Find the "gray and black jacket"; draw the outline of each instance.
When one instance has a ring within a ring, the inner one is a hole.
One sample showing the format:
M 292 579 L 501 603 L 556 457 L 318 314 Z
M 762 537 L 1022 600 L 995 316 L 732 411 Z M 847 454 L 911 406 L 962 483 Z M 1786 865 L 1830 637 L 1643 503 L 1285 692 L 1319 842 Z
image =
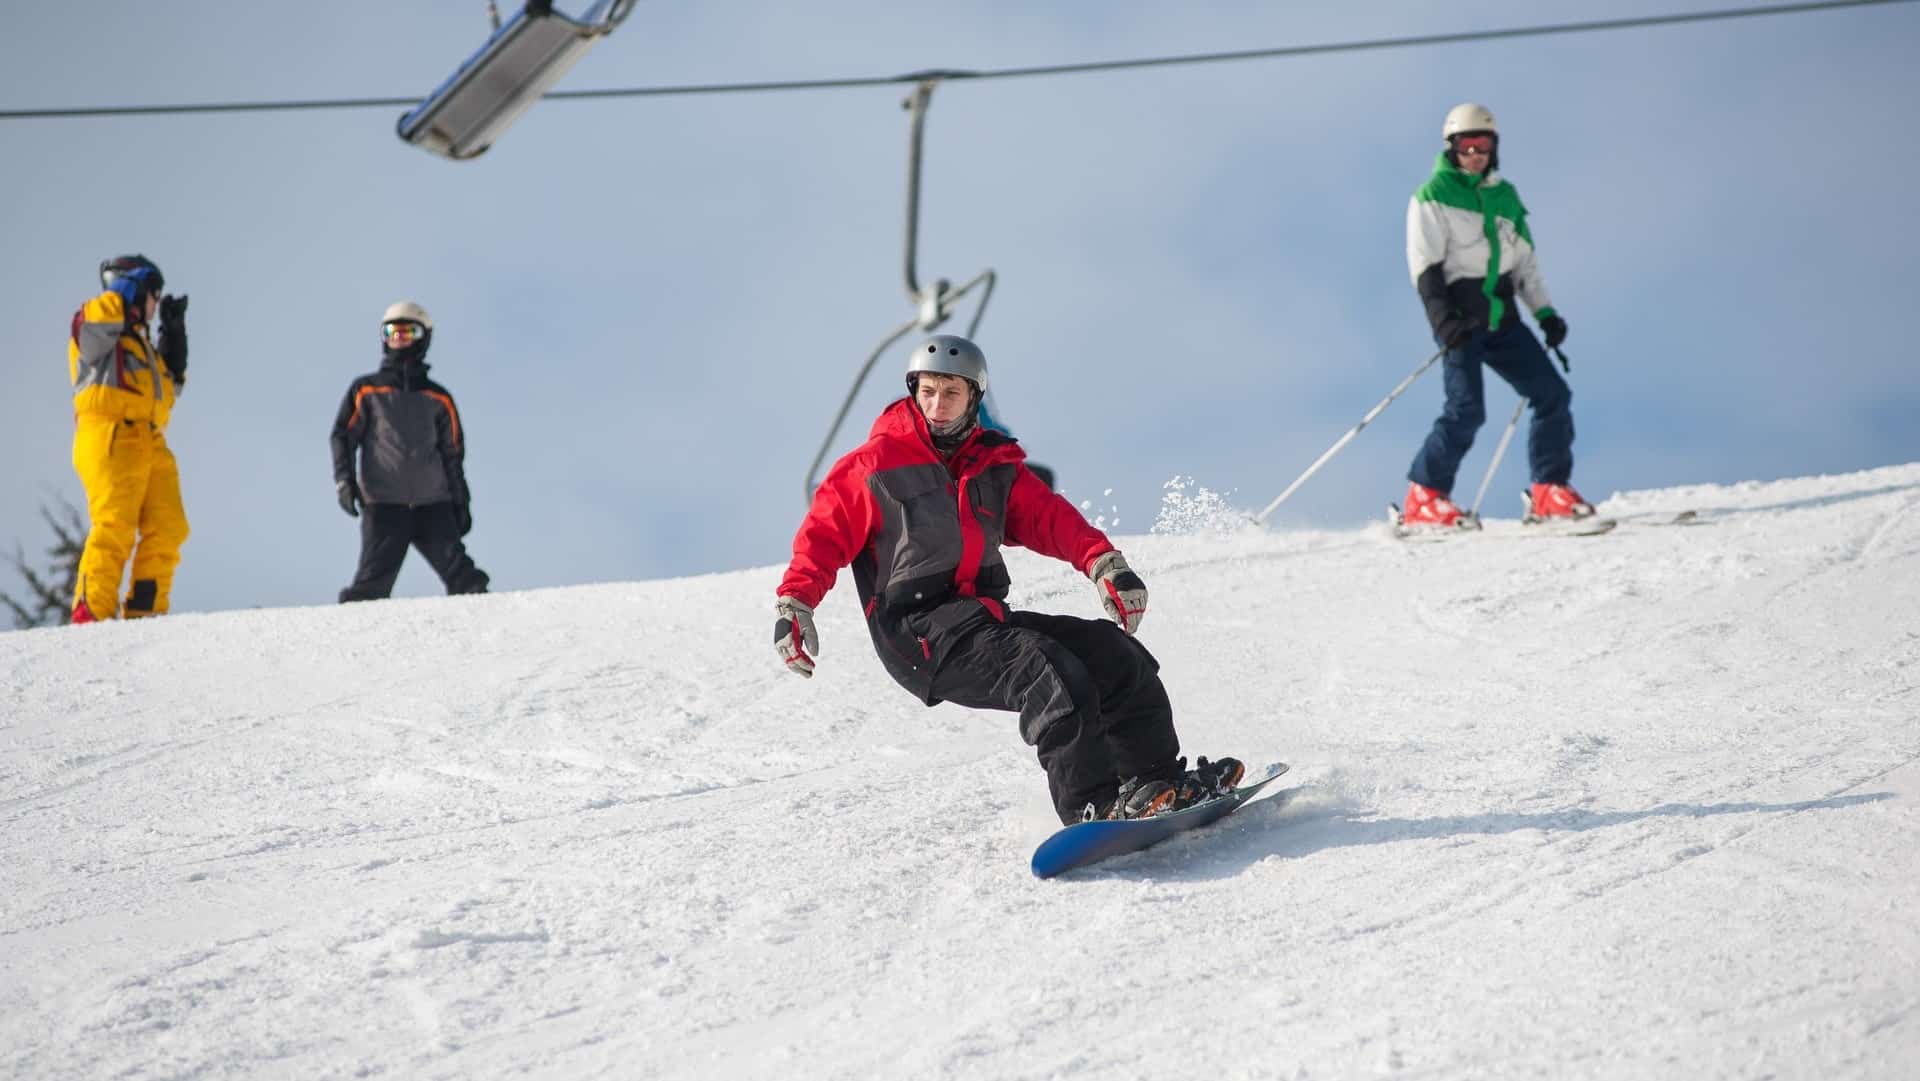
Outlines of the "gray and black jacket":
M 351 384 L 339 409 L 330 437 L 335 481 L 355 479 L 355 450 L 359 451 L 358 488 L 365 503 L 423 506 L 447 501 L 464 508 L 470 501 L 464 470 L 464 435 L 460 417 L 450 391 L 426 377 L 428 364 L 389 353 L 379 371 L 359 378 Z

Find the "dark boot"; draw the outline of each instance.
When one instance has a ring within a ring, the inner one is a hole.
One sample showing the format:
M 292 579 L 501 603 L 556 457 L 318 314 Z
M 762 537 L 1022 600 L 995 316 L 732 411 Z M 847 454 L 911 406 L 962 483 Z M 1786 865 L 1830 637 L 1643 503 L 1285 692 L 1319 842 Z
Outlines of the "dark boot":
M 1245 775 L 1245 766 L 1240 760 L 1229 757 L 1211 761 L 1205 757 L 1199 757 L 1195 769 L 1185 773 L 1181 780 L 1177 807 L 1187 807 L 1225 794 L 1236 788 Z

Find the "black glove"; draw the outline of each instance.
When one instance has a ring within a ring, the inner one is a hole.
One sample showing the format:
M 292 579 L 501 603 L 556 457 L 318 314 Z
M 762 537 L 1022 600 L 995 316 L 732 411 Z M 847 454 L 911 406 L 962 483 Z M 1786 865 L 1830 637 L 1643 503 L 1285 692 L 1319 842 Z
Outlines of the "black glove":
M 350 516 L 359 517 L 359 505 L 363 502 L 359 491 L 354 481 L 350 479 L 341 479 L 336 482 L 336 488 L 341 509 Z
M 1459 311 L 1452 311 L 1435 326 L 1434 333 L 1436 340 L 1449 350 L 1458 348 L 1468 341 L 1473 331 L 1473 323 Z
M 471 532 L 473 521 L 469 503 L 455 503 L 453 510 L 459 535 L 463 537 Z
M 184 385 L 188 353 L 188 342 L 184 321 L 189 299 L 185 294 L 178 297 L 166 296 L 161 299 L 159 307 L 160 337 L 157 349 L 169 372 L 177 383 Z
M 1567 338 L 1568 326 L 1565 320 L 1557 314 L 1552 314 L 1539 321 L 1540 328 L 1543 333 L 1546 347 L 1550 349 L 1556 348 Z

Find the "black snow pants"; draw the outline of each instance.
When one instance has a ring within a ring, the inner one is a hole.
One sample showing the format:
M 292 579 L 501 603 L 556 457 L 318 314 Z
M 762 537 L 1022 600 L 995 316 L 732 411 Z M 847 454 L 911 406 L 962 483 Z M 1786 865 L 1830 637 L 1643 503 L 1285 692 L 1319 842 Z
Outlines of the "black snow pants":
M 361 550 L 355 578 L 339 595 L 340 603 L 388 598 L 410 545 L 417 549 L 443 581 L 448 594 L 485 593 L 489 580 L 466 552 L 451 501 L 418 506 L 377 503 L 363 504 L 361 516 Z
M 1061 822 L 1077 822 L 1086 804 L 1111 802 L 1123 777 L 1162 775 L 1171 769 L 1179 748 L 1170 703 L 1158 673 L 1158 664 L 1145 647 L 1109 622 L 1013 610 L 1004 622 L 985 625 L 954 645 L 932 681 L 933 697 L 970 708 L 1019 711 L 1022 738 L 1037 750 Z

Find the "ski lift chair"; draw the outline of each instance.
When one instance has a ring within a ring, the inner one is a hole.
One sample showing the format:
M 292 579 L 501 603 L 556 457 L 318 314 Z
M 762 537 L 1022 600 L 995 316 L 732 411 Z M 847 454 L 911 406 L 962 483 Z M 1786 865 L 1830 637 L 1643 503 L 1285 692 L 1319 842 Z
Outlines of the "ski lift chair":
M 550 90 L 591 47 L 620 24 L 637 0 L 597 0 L 579 20 L 554 10 L 551 0 L 532 0 L 502 26 L 495 14 L 495 30 L 485 44 L 422 102 L 399 118 L 396 131 L 402 140 L 454 160 L 466 160 L 481 154 L 528 108 Z
M 912 114 L 910 137 L 905 252 L 905 285 L 909 300 L 916 308 L 916 316 L 887 335 L 860 368 L 809 468 L 803 483 L 803 497 L 811 501 L 821 468 L 866 378 L 882 355 L 899 340 L 915 330 L 930 334 L 952 316 L 954 305 L 977 287 L 981 287 L 980 300 L 965 336 L 975 338 L 996 281 L 996 272 L 989 267 L 956 288 L 945 278 L 921 285 L 916 268 L 924 119 L 934 90 L 942 78 L 966 78 L 972 73 L 952 71 L 926 71 L 917 74 L 918 86 L 902 106 Z M 996 417 L 990 393 L 983 397 L 979 419 L 983 426 L 1011 435 L 1010 429 Z M 1056 485 L 1054 470 L 1031 462 L 1027 465 L 1051 490 Z

